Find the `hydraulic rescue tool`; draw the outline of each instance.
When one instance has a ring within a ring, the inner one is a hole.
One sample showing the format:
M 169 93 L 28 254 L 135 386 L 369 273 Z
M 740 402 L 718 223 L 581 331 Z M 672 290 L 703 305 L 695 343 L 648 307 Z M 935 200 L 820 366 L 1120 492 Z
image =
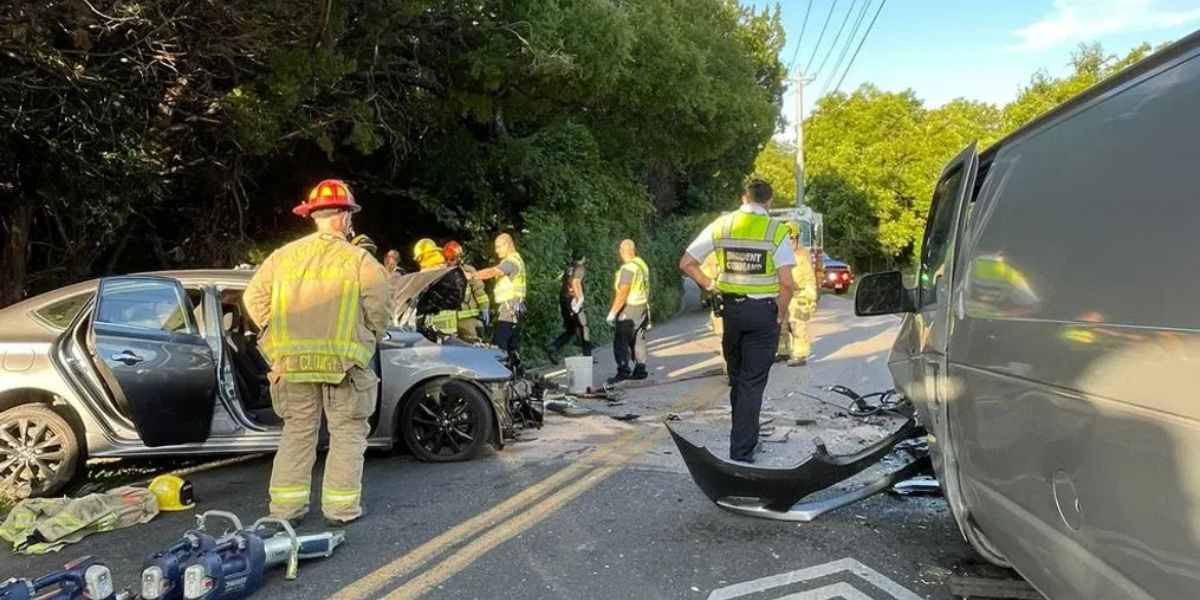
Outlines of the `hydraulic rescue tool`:
M 207 531 L 208 520 L 220 517 L 228 521 L 233 525 L 232 532 L 243 529 L 240 519 L 234 514 L 222 511 L 209 511 L 197 516 L 197 528 L 186 532 L 179 541 L 152 556 L 144 563 L 141 580 L 141 597 L 145 600 L 179 600 L 183 598 L 182 577 L 184 563 L 213 549 L 217 543 L 217 539 Z
M 345 538 L 342 532 L 298 536 L 286 519 L 261 518 L 246 530 L 236 516 L 229 513 L 210 511 L 198 516 L 198 529 L 185 534 L 184 540 L 149 560 L 142 576 L 142 597 L 148 600 L 230 600 L 249 596 L 262 585 L 267 569 L 286 564 L 285 579 L 296 579 L 299 560 L 329 557 Z M 209 544 L 203 532 L 207 519 L 219 516 L 231 522 L 235 529 Z M 190 534 L 197 542 L 188 540 Z
M 117 592 L 114 587 L 111 571 L 103 562 L 86 555 L 69 563 L 61 569 L 36 579 L 21 579 L 15 578 L 0 582 L 0 600 L 127 600 L 132 597 L 128 592 Z

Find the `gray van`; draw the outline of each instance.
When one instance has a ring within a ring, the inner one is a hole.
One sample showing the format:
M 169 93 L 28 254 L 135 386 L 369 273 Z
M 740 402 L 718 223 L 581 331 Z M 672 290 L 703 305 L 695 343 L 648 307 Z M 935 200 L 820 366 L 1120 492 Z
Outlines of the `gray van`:
M 888 363 L 898 388 L 915 402 L 929 434 L 936 469 L 961 532 L 989 561 L 1014 567 L 1047 597 L 1057 599 L 1200 598 L 1200 31 L 1146 59 L 1034 121 L 983 152 L 969 146 L 944 168 L 932 200 L 915 289 L 906 288 L 898 271 L 862 278 L 855 301 L 858 315 L 903 314 L 903 324 Z

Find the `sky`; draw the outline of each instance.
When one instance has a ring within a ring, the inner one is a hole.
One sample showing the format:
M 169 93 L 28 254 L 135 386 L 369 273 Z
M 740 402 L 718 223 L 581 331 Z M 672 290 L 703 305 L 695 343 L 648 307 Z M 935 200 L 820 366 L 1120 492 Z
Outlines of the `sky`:
M 786 65 L 796 56 L 793 72 L 803 71 L 816 79 L 805 84 L 804 103 L 807 115 L 824 89 L 832 92 L 848 63 L 850 67 L 839 89 L 849 91 L 868 81 L 889 92 L 911 88 L 932 108 L 959 97 L 1001 104 L 1011 101 L 1034 72 L 1045 67 L 1053 76 L 1069 72 L 1070 53 L 1081 43 L 1101 42 L 1107 53 L 1121 55 L 1144 41 L 1154 46 L 1179 39 L 1200 28 L 1200 0 L 812 0 L 807 25 L 800 34 L 810 0 L 749 0 L 759 8 L 780 5 L 788 41 L 781 55 Z M 834 67 L 865 3 L 869 3 L 856 36 L 835 76 Z M 850 58 L 882 1 L 884 5 L 857 58 L 850 65 Z M 789 90 L 783 106 L 790 123 L 795 111 L 795 94 Z M 831 53 L 830 48 L 847 15 L 851 16 Z M 833 8 L 832 17 L 818 47 L 821 28 Z

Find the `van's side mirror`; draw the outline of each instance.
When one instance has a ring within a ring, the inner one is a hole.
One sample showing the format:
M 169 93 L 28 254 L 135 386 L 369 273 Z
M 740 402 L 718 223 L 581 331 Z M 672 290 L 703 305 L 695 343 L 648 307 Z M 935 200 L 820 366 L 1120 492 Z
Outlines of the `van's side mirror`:
M 906 289 L 903 283 L 903 277 L 900 271 L 889 272 L 867 275 L 859 280 L 855 297 L 855 312 L 857 316 L 877 316 L 913 312 L 916 305 L 913 291 Z

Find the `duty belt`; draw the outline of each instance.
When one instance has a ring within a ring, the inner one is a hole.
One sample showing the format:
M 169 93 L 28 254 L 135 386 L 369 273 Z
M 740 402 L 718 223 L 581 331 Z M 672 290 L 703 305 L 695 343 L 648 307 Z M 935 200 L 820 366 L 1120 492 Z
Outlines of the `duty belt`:
M 724 293 L 720 294 L 720 296 L 725 303 L 738 304 L 749 301 L 754 301 L 775 302 L 776 298 L 752 298 L 744 294 Z

